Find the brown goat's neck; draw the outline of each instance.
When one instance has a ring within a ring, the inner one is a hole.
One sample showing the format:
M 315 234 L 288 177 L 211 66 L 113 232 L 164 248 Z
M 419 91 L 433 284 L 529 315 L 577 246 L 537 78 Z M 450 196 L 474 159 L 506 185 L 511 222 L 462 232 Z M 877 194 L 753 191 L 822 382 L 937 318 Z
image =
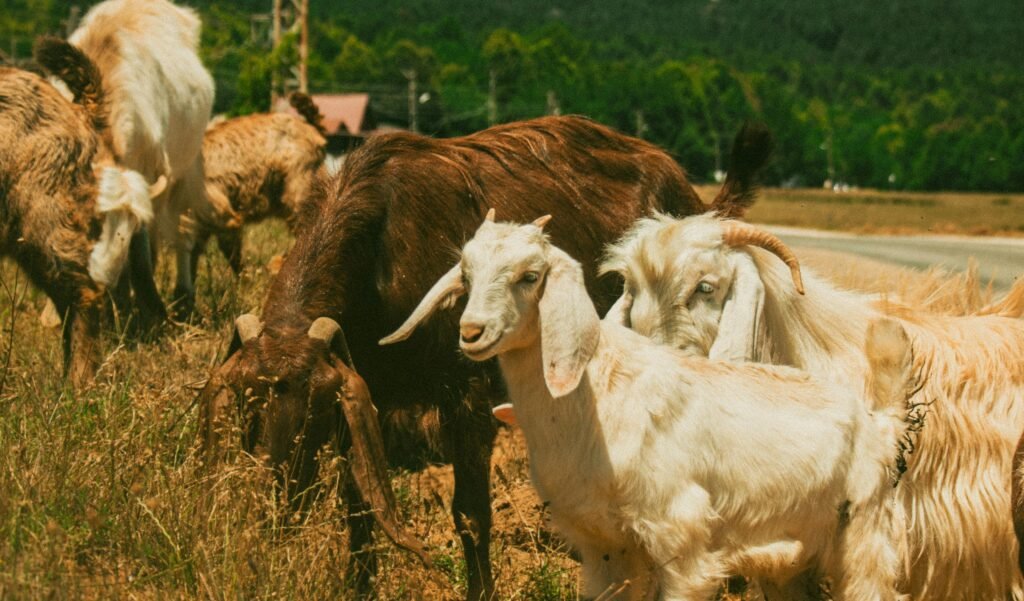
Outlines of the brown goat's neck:
M 372 303 L 375 299 L 366 297 L 373 290 L 369 275 L 375 262 L 373 242 L 380 228 L 380 213 L 372 201 L 348 200 L 343 196 L 322 203 L 315 216 L 309 216 L 306 227 L 301 231 L 281 270 L 270 289 L 264 309 L 264 323 L 305 325 L 320 317 L 329 317 L 341 323 L 351 298 L 359 298 L 360 302 Z

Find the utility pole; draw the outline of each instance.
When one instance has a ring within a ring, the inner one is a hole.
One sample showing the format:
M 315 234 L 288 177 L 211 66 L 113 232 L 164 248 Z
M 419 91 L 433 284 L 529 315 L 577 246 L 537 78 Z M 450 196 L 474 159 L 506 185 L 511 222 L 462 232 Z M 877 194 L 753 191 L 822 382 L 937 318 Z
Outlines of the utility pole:
M 305 94 L 308 93 L 307 65 L 308 61 L 308 22 L 309 0 L 299 0 L 299 6 L 297 6 L 299 13 L 300 24 L 299 67 L 299 91 Z
M 64 21 L 65 29 L 65 38 L 69 37 L 77 27 L 80 16 L 80 7 L 77 5 L 72 5 L 69 9 L 68 18 Z
M 637 109 L 634 111 L 635 125 L 635 136 L 642 139 L 648 128 L 646 123 L 643 109 Z
M 407 79 L 408 83 L 408 109 L 409 127 L 412 132 L 419 133 L 418 122 L 417 72 L 416 69 L 403 69 L 402 72 Z
M 546 96 L 547 114 L 556 116 L 561 115 L 561 111 L 557 96 L 554 90 L 548 90 Z
M 489 84 L 487 101 L 486 105 L 487 109 L 487 113 L 488 125 L 492 125 L 496 124 L 498 119 L 497 114 L 497 70 L 491 67 L 489 74 Z
M 273 0 L 272 19 L 272 47 L 273 51 L 277 50 L 280 44 L 281 38 L 281 0 Z M 281 83 L 280 80 L 280 69 L 275 65 L 272 71 L 271 94 L 271 109 L 275 110 L 278 98 Z

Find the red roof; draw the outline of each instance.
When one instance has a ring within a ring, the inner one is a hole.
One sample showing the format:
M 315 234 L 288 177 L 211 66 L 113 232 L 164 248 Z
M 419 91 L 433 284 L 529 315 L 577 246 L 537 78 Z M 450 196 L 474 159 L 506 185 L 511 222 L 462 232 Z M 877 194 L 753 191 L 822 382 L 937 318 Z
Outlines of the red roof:
M 322 124 L 328 134 L 347 133 L 353 135 L 360 135 L 364 133 L 363 127 L 369 101 L 369 95 L 365 93 L 354 93 L 350 94 L 312 94 L 311 98 L 324 118 Z M 298 114 L 289 104 L 287 98 L 279 98 L 276 111 Z

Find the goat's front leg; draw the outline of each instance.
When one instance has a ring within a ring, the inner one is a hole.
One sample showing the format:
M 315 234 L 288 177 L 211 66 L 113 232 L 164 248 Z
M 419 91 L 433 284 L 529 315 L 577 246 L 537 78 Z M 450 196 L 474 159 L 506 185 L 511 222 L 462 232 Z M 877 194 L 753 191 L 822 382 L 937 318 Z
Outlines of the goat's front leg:
M 690 485 L 673 496 L 671 503 L 663 510 L 662 517 L 644 521 L 638 524 L 636 533 L 648 552 L 659 579 L 661 601 L 702 601 L 712 599 L 727 574 L 726 564 L 721 551 L 711 548 L 712 534 L 711 525 L 715 518 L 709 495 L 704 489 L 696 485 Z
M 837 601 L 889 601 L 901 598 L 898 592 L 899 570 L 900 565 L 898 548 L 894 541 L 900 517 L 893 502 L 883 494 L 878 494 L 875 498 L 852 510 L 848 522 L 841 535 L 838 565 L 834 574 L 833 598 Z
M 195 243 L 191 235 L 179 232 L 175 242 L 176 268 L 176 283 L 173 297 L 175 318 L 179 321 L 186 321 L 193 315 L 195 307 L 195 292 L 193 262 L 193 251 Z
M 489 545 L 491 521 L 490 490 L 490 463 L 496 429 L 487 400 L 480 395 L 470 394 L 466 404 L 459 399 L 441 409 L 442 433 L 446 456 L 453 462 L 455 487 L 452 509 L 455 525 L 463 546 L 467 575 L 467 600 L 472 601 L 491 600 L 495 594 L 489 554 Z
M 153 251 L 148 232 L 146 228 L 142 228 L 133 235 L 130 245 L 130 257 L 129 266 L 132 288 L 135 293 L 135 300 L 139 309 L 141 322 L 140 327 L 143 333 L 149 333 L 154 330 L 166 320 L 167 312 L 156 286 L 154 277 L 153 256 Z
M 100 291 L 89 288 L 84 288 L 79 290 L 57 295 L 54 301 L 59 313 L 64 317 L 62 334 L 63 340 L 64 373 L 74 388 L 79 389 L 92 383 L 97 370 L 101 364 L 100 337 L 103 295 Z M 70 296 L 73 300 L 68 302 Z
M 373 583 L 378 567 L 377 555 L 372 546 L 374 521 L 371 506 L 363 500 L 349 469 L 346 469 L 345 476 L 341 484 L 342 492 L 346 505 L 346 518 L 349 534 L 349 554 L 347 578 L 359 599 L 372 597 Z

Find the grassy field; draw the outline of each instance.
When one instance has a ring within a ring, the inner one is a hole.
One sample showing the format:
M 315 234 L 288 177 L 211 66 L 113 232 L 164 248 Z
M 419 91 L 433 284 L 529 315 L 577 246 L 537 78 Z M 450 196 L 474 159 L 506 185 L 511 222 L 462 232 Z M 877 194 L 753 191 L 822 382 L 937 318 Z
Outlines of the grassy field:
M 946 193 L 921 193 L 862 190 L 840 193 L 817 189 L 788 189 L 766 188 L 748 214 L 748 220 L 755 222 L 833 230 L 842 230 L 865 233 L 884 233 L 905 234 L 930 233 L 980 235 L 1024 236 L 1024 194 Z M 717 186 L 703 186 L 698 189 L 704 199 L 712 199 L 717 192 Z
M 347 558 L 343 512 L 328 494 L 307 514 L 288 517 L 271 492 L 271 474 L 245 456 L 210 473 L 200 470 L 195 455 L 197 421 L 196 392 L 225 351 L 233 319 L 242 312 L 259 308 L 269 277 L 263 265 L 290 244 L 281 224 L 265 224 L 247 232 L 245 272 L 235 281 L 221 258 L 212 253 L 201 263 L 198 284 L 201 325 L 172 325 L 156 343 L 135 343 L 108 336 L 108 357 L 95 387 L 77 393 L 61 386 L 59 331 L 41 327 L 38 317 L 44 301 L 9 262 L 2 265 L 0 300 L 0 599 L 349 599 L 342 580 Z M 501 599 L 539 601 L 575 598 L 576 564 L 545 528 L 542 509 L 529 486 L 525 451 L 517 433 L 503 432 L 494 459 L 495 526 L 492 553 Z M 450 516 L 451 471 L 443 465 L 421 471 L 396 473 L 394 483 L 404 517 L 414 533 L 429 543 L 438 569 L 427 571 L 382 539 L 378 543 L 384 558 L 376 585 L 381 600 L 459 599 L 465 588 L 465 572 Z M 935 308 L 960 312 L 979 306 L 988 299 L 969 276 L 954 278 L 948 286 L 935 286 L 945 275 L 924 276 L 864 262 L 851 270 L 833 256 L 806 257 L 809 265 L 820 264 L 836 274 L 857 274 L 860 279 L 846 284 L 927 297 Z M 326 458 L 323 476 L 328 485 L 339 477 L 341 458 Z M 161 272 L 163 290 L 172 288 L 168 274 Z M 767 205 L 800 202 L 770 200 Z

